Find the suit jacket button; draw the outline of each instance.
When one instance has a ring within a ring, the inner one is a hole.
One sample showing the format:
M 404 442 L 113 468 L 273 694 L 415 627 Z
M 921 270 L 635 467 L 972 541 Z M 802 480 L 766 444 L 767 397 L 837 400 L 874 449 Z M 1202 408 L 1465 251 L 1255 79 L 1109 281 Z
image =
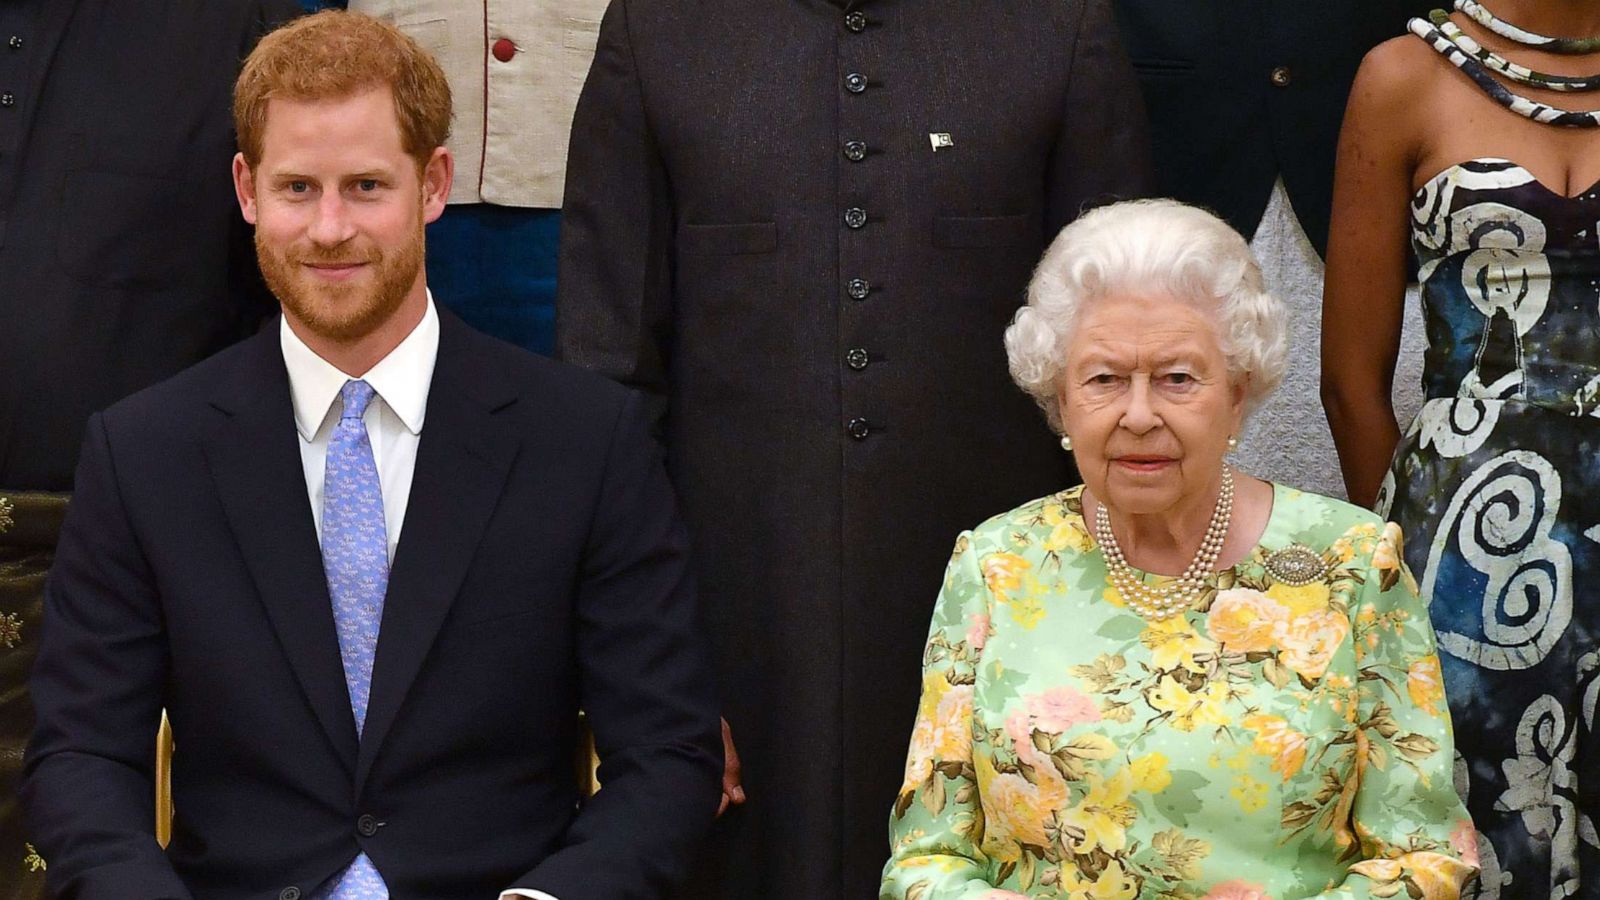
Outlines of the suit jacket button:
M 848 366 L 852 369 L 858 371 L 864 370 L 870 364 L 870 357 L 867 351 L 863 348 L 852 348 L 846 354 L 846 361 Z
M 373 815 L 361 815 L 357 821 L 357 830 L 360 835 L 364 837 L 371 837 L 375 835 L 382 824 Z
M 857 417 L 850 420 L 847 425 L 847 432 L 852 439 L 859 440 L 863 440 L 870 434 L 871 430 L 869 422 L 864 418 Z
M 860 229 L 867 223 L 868 217 L 864 209 L 857 207 L 851 207 L 844 212 L 844 224 L 851 229 Z
M 850 161 L 855 162 L 859 162 L 863 160 L 867 154 L 867 146 L 863 141 L 853 140 L 845 143 L 843 150 L 845 157 Z
M 511 61 L 517 50 L 515 43 L 508 38 L 503 37 L 495 40 L 491 47 L 491 52 L 495 59 L 503 63 Z
M 300 900 L 301 896 L 301 892 L 299 888 L 295 886 L 289 886 L 282 889 L 278 896 L 280 900 Z
M 865 14 L 860 11 L 852 11 L 846 14 L 844 21 L 845 27 L 850 31 L 854 33 L 859 33 L 865 30 L 868 23 Z
M 867 87 L 867 78 L 859 73 L 849 73 L 845 79 L 845 87 L 848 92 L 855 94 L 859 94 L 865 91 Z
M 1292 74 L 1290 69 L 1286 66 L 1278 66 L 1271 70 L 1269 77 L 1271 84 L 1276 87 L 1285 88 L 1291 84 L 1292 80 Z
M 858 301 L 866 299 L 870 292 L 870 285 L 867 280 L 860 278 L 852 278 L 846 283 L 847 291 L 850 298 Z

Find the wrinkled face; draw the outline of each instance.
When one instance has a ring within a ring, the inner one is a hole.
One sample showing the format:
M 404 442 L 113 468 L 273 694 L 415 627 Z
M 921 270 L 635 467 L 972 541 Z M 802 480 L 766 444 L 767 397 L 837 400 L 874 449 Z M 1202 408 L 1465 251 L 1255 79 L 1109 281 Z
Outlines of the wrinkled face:
M 393 317 L 408 297 L 423 296 L 423 227 L 444 209 L 439 176 L 449 177 L 438 153 L 420 173 L 415 160 L 405 152 L 390 90 L 379 87 L 337 99 L 309 101 L 270 99 L 260 161 L 253 171 L 236 158 L 235 178 L 244 217 L 256 226 L 255 243 L 263 277 L 283 306 L 286 316 L 303 331 L 343 344 L 361 340 Z
M 1116 515 L 1174 514 L 1202 504 L 1208 513 L 1228 442 L 1242 424 L 1244 387 L 1229 383 L 1227 363 L 1212 323 L 1206 313 L 1167 295 L 1112 294 L 1089 302 L 1081 312 L 1057 383 L 1061 417 L 1085 485 Z

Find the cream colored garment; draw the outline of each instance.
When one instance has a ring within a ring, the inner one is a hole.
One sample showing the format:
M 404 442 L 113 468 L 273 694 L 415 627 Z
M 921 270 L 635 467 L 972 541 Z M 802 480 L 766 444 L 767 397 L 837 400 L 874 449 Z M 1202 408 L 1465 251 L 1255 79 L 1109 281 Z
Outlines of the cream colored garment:
M 483 202 L 516 207 L 557 208 L 561 206 L 569 131 L 577 99 L 592 60 L 605 0 L 350 0 L 349 9 L 390 21 L 436 56 L 445 72 L 453 94 L 454 116 L 449 146 L 456 159 L 455 181 L 449 203 Z M 490 50 L 503 37 L 517 48 L 509 61 L 498 60 Z
M 1287 371 L 1282 386 L 1251 418 L 1231 459 L 1244 471 L 1265 479 L 1340 498 L 1346 493 L 1320 397 L 1320 327 L 1324 266 L 1293 213 L 1281 181 L 1277 184 L 1251 245 L 1261 265 L 1269 290 L 1284 302 L 1289 312 L 1290 350 Z M 1421 376 L 1425 343 L 1417 287 L 1413 285 L 1407 289 L 1402 342 L 1396 369 L 1392 399 L 1399 423 L 1409 423 L 1421 405 Z

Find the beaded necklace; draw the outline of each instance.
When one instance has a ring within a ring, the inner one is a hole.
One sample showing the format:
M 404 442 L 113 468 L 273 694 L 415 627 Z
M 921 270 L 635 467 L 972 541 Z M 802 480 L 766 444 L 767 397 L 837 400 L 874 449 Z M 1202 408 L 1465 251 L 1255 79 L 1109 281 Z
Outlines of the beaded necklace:
M 1103 503 L 1097 505 L 1094 528 L 1096 538 L 1102 547 L 1109 578 L 1129 607 L 1138 614 L 1153 621 L 1162 621 L 1188 609 L 1203 590 L 1224 544 L 1230 526 L 1234 492 L 1234 479 L 1230 468 L 1224 466 L 1220 491 L 1208 527 L 1192 561 L 1178 578 L 1157 587 L 1146 585 L 1128 564 L 1112 529 L 1108 510 Z

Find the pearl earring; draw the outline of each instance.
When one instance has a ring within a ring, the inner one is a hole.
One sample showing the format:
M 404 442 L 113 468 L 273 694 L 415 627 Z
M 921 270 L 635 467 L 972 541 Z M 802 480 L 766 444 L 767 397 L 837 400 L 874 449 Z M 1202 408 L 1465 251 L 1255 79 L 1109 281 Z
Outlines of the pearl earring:
M 1238 444 L 1238 439 L 1234 436 L 1230 436 L 1228 439 L 1227 444 L 1230 451 L 1237 448 Z
M 1070 452 L 1072 449 L 1072 441 L 1069 435 L 1063 435 L 1060 439 L 1060 444 L 1063 450 Z

